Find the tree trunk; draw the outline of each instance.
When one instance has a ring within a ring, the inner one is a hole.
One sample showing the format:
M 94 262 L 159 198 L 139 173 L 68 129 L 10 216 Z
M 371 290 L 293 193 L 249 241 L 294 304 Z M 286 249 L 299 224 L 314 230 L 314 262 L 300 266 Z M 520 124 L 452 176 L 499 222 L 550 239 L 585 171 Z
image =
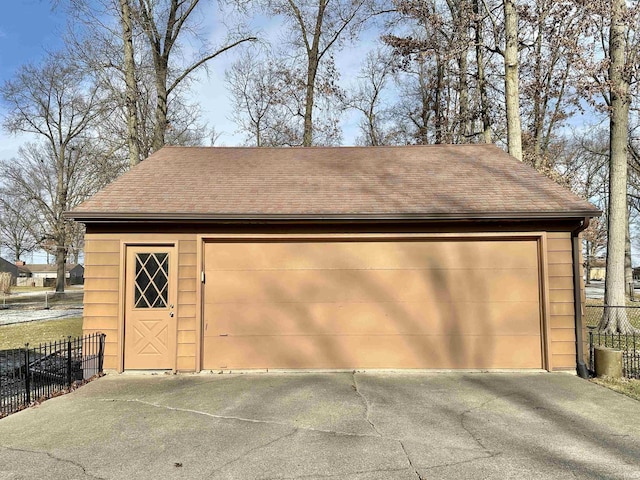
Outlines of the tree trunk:
M 522 136 L 519 100 L 519 79 L 518 56 L 518 18 L 515 0 L 504 0 L 505 34 L 505 48 L 504 52 L 505 70 L 505 97 L 507 124 L 508 150 L 511 155 L 519 160 L 522 160 Z
M 484 143 L 492 143 L 491 123 L 489 113 L 489 104 L 487 95 L 485 75 L 484 70 L 483 31 L 482 24 L 483 20 L 480 14 L 480 9 L 479 0 L 473 0 L 473 8 L 476 19 L 474 24 L 475 30 L 475 50 L 477 69 L 477 86 L 480 97 L 480 113 L 483 126 L 483 139 Z
M 307 56 L 308 60 L 307 67 L 307 82 L 305 96 L 304 128 L 303 133 L 303 146 L 308 147 L 313 145 L 313 114 L 315 90 L 315 83 L 320 60 L 320 40 L 323 32 L 322 28 L 327 4 L 327 0 L 319 0 L 311 47 L 308 43 L 308 39 L 305 39 L 307 47 Z M 302 26 L 304 23 L 304 19 L 298 17 L 298 21 Z
M 585 247 L 586 258 L 584 272 L 585 270 L 585 285 L 590 285 L 591 283 L 591 264 L 592 260 L 591 251 L 591 242 L 587 241 L 586 242 L 586 249 Z
M 370 146 L 378 146 L 380 143 L 377 133 L 376 129 L 374 107 L 374 103 L 373 100 L 368 111 L 367 118 L 369 132 Z
M 627 145 L 629 114 L 629 84 L 624 75 L 625 59 L 625 31 L 624 16 L 626 12 L 626 0 L 612 0 L 611 5 L 611 23 L 609 35 L 609 49 L 610 63 L 609 70 L 610 92 L 610 147 L 609 204 L 605 290 L 605 306 L 625 306 L 625 244 L 627 225 Z M 628 320 L 625 308 L 605 308 L 599 329 L 611 333 L 629 333 L 635 330 Z
M 120 11 L 123 45 L 125 86 L 125 107 L 127 119 L 127 140 L 129 152 L 129 161 L 131 168 L 140 162 L 140 155 L 138 145 L 138 124 L 136 70 L 133 46 L 133 33 L 132 20 L 129 0 L 120 0 Z
M 63 245 L 56 245 L 56 264 L 57 268 L 56 289 L 56 293 L 63 293 L 65 290 L 65 268 L 66 250 Z M 58 239 L 55 243 L 61 243 Z
M 633 296 L 633 271 L 632 267 L 631 246 L 629 226 L 629 218 L 627 214 L 626 230 L 625 235 L 625 258 L 624 262 L 625 270 L 625 290 L 628 296 L 631 297 Z
M 169 2 L 168 16 L 165 29 L 159 33 L 151 3 L 139 0 L 139 5 L 142 26 L 146 34 L 153 59 L 154 71 L 154 78 L 156 90 L 155 120 L 151 148 L 154 152 L 164 147 L 166 131 L 169 125 L 167 116 L 169 88 L 167 84 L 169 59 L 172 48 L 176 39 L 174 30 L 182 19 L 176 17 L 180 4 L 177 0 L 173 0 Z M 191 8 L 187 8 L 187 12 L 191 12 Z M 185 13 L 185 18 L 190 13 Z
M 64 176 L 66 162 L 65 145 L 61 145 L 58 155 L 58 162 L 55 207 L 56 223 L 54 227 L 56 231 L 54 233 L 53 238 L 55 242 L 55 250 L 57 270 L 56 291 L 62 293 L 65 289 L 65 273 L 66 251 L 66 221 L 63 214 L 66 209 L 67 201 L 67 189 Z
M 437 79 L 434 106 L 435 128 L 435 144 L 442 144 L 444 136 L 443 133 L 445 122 L 442 101 L 442 96 L 444 89 L 444 66 L 440 56 L 436 54 L 436 71 Z
M 458 60 L 459 70 L 459 109 L 460 125 L 458 138 L 461 143 L 467 142 L 471 133 L 469 109 L 469 87 L 467 79 L 468 61 L 467 57 L 468 51 L 466 47 L 465 47 Z
M 307 82 L 305 96 L 305 102 L 304 125 L 302 146 L 309 147 L 313 145 L 313 111 L 314 105 L 315 83 L 318 68 L 317 59 L 312 56 L 310 52 L 309 59 L 307 77 Z
M 542 141 L 544 118 L 544 112 L 542 106 L 542 93 L 541 88 L 534 88 L 532 93 L 533 113 L 533 121 L 532 130 L 534 145 L 534 165 L 537 170 L 542 166 Z M 544 31 L 544 13 L 538 10 L 538 21 L 537 36 L 534 51 L 534 80 L 537 86 L 541 87 L 542 81 L 542 51 Z
M 428 127 L 430 116 L 431 104 L 428 90 L 427 89 L 427 85 L 425 67 L 424 63 L 420 61 L 419 68 L 419 77 L 418 79 L 420 87 L 421 105 L 420 118 L 420 122 L 416 136 L 417 143 L 421 145 L 426 145 L 429 143 L 428 132 Z
M 157 151 L 163 147 L 165 143 L 165 137 L 166 131 L 169 126 L 167 115 L 168 105 L 167 78 L 168 72 L 168 65 L 164 58 L 160 57 L 155 60 L 156 64 L 155 74 L 156 92 L 157 96 L 155 114 L 155 121 L 152 145 L 153 151 Z
M 473 40 L 470 36 L 471 16 L 470 0 L 447 0 L 447 4 L 451 15 L 453 27 L 456 30 L 452 37 L 452 41 L 455 49 L 460 51 L 457 56 L 458 74 L 458 78 L 456 86 L 454 87 L 458 96 L 458 107 L 457 118 L 453 125 L 453 131 L 450 132 L 451 141 L 455 143 L 466 143 L 471 136 L 472 130 L 469 101 L 468 62 L 469 46 Z

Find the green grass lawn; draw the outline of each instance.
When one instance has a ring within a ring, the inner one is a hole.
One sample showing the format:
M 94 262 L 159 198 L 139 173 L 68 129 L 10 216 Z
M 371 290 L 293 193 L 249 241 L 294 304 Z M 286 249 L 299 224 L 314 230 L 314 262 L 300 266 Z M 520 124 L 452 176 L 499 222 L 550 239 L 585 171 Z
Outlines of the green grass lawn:
M 64 339 L 69 336 L 76 337 L 82 335 L 82 317 L 75 318 L 55 319 L 51 320 L 28 322 L 3 326 L 0 326 L 0 350 L 22 347 L 28 342 L 32 345 Z

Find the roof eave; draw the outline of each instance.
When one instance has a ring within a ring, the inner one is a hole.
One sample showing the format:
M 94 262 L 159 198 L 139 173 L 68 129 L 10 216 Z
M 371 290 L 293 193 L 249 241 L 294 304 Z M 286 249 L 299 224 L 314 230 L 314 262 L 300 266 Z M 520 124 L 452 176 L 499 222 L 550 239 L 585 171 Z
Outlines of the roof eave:
M 176 223 L 251 223 L 255 222 L 268 223 L 327 223 L 398 222 L 481 221 L 499 221 L 510 220 L 514 221 L 531 220 L 561 220 L 590 218 L 602 215 L 602 211 L 594 209 L 581 211 L 533 212 L 506 212 L 435 213 L 426 214 L 416 213 L 394 214 L 242 214 L 149 213 L 128 212 L 122 213 L 87 212 L 65 212 L 64 217 L 84 223 L 107 223 L 111 222 L 124 223 L 134 222 L 157 223 L 171 222 Z

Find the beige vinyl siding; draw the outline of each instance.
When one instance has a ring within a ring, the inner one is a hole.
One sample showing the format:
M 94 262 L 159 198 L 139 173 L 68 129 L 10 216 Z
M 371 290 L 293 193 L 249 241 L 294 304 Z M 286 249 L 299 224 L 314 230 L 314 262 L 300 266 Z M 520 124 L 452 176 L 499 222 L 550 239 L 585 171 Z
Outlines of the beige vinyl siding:
M 178 271 L 177 338 L 177 369 L 183 371 L 194 371 L 196 367 L 196 290 L 198 283 L 196 260 L 196 234 L 87 234 L 85 248 L 85 301 L 83 327 L 85 333 L 102 332 L 106 334 L 105 357 L 104 368 L 118 370 L 120 366 L 119 337 L 122 312 L 120 285 L 121 266 L 120 261 L 122 253 L 120 249 L 122 243 L 133 243 L 140 244 L 164 242 L 175 243 L 178 249 Z
M 177 370 L 182 371 L 194 371 L 196 367 L 196 292 L 197 284 L 197 262 L 196 255 L 197 245 L 195 236 L 191 239 L 179 240 L 178 245 L 178 307 Z
M 101 332 L 106 334 L 104 369 L 118 369 L 119 345 L 118 339 L 120 310 L 119 305 L 120 246 L 120 241 L 116 239 L 109 239 L 99 235 L 93 235 L 87 234 L 85 244 L 85 271 L 83 329 L 85 334 Z
M 153 243 L 175 243 L 178 256 L 178 266 L 177 273 L 178 283 L 176 364 L 176 368 L 181 371 L 192 371 L 198 369 L 198 342 L 200 326 L 197 322 L 200 306 L 196 304 L 200 285 L 200 268 L 197 264 L 197 235 L 194 228 L 193 233 L 154 233 L 144 234 L 90 233 L 86 235 L 85 274 L 85 296 L 84 329 L 86 333 L 103 332 L 107 335 L 104 366 L 108 369 L 119 369 L 122 361 L 121 353 L 122 341 L 118 339 L 122 325 L 122 294 L 120 290 L 121 258 L 123 254 L 120 250 L 122 243 L 148 244 Z M 547 311 L 550 361 L 553 369 L 575 369 L 575 336 L 571 236 L 569 232 L 547 232 L 547 242 L 549 311 Z M 581 294 L 584 302 L 584 290 Z
M 584 284 L 585 273 L 584 270 L 584 260 L 582 251 L 581 247 L 579 254 L 579 258 L 580 262 L 579 266 L 580 280 L 580 292 L 582 321 L 583 339 L 583 344 L 584 360 L 587 364 L 589 360 L 589 348 L 588 343 L 589 341 L 585 316 L 586 308 L 585 310 L 586 302 L 586 292 Z M 582 239 L 582 235 L 580 235 L 580 242 Z M 581 241 L 579 245 L 582 245 Z
M 575 330 L 573 280 L 573 273 L 571 236 L 570 232 L 548 232 L 547 248 L 550 307 L 549 317 L 550 325 L 550 348 L 551 362 L 553 370 L 575 369 L 576 364 L 575 341 L 576 343 Z

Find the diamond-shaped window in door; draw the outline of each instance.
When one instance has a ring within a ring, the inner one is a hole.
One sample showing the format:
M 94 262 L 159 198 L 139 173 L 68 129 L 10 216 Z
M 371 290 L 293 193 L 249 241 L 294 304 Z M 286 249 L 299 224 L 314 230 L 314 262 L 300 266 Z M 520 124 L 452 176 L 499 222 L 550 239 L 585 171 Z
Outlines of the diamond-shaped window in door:
M 136 254 L 135 275 L 135 285 L 134 298 L 135 308 L 166 308 L 168 301 L 168 253 L 141 253 Z

